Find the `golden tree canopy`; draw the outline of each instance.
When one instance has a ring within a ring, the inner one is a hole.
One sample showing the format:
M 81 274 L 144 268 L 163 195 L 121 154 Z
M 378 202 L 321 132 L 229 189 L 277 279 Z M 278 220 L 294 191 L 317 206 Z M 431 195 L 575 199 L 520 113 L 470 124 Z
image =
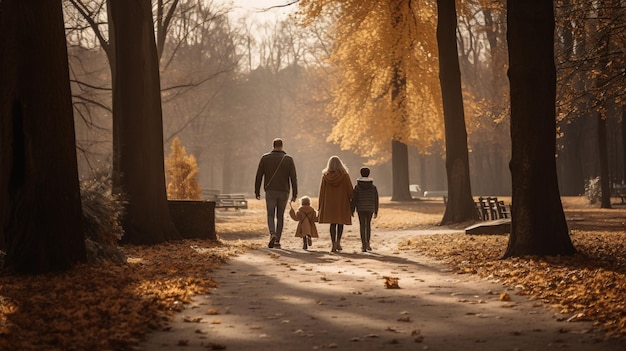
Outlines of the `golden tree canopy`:
M 390 141 L 394 140 L 426 150 L 434 141 L 443 139 L 443 116 L 438 75 L 438 64 L 436 34 L 436 10 L 434 2 L 389 0 L 377 1 L 347 0 L 302 0 L 300 13 L 307 22 L 329 14 L 334 17 L 333 48 L 329 61 L 336 73 L 332 91 L 332 97 L 327 110 L 337 122 L 327 140 L 337 143 L 344 149 L 349 149 L 373 160 L 384 160 L 390 156 Z M 394 86 L 402 83 L 402 95 L 394 95 Z

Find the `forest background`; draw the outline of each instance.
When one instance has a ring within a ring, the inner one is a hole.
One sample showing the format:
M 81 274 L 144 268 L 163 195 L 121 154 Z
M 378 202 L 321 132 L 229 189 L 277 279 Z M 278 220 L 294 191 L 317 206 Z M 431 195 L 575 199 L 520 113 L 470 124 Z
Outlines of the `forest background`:
M 172 141 L 178 137 L 188 153 L 195 157 L 199 167 L 198 180 L 202 188 L 250 195 L 259 156 L 270 149 L 272 138 L 283 137 L 287 152 L 294 156 L 299 174 L 300 194 L 317 194 L 322 169 L 331 155 L 340 155 L 356 177 L 355 170 L 368 163 L 382 195 L 390 195 L 392 190 L 391 143 L 387 139 L 384 126 L 373 128 L 366 139 L 349 129 L 338 130 L 342 118 L 360 118 L 365 124 L 378 125 L 376 112 L 342 116 L 329 109 L 330 102 L 339 94 L 336 67 L 332 65 L 333 30 L 331 17 L 305 27 L 299 25 L 296 5 L 282 7 L 286 2 L 276 1 L 273 9 L 259 7 L 259 13 L 292 9 L 291 16 L 279 16 L 277 22 L 261 22 L 245 15 L 231 16 L 238 11 L 234 4 L 199 0 L 168 0 L 154 3 L 155 29 L 160 66 L 164 132 L 164 149 L 167 155 Z M 601 173 L 601 143 L 605 142 L 611 187 L 618 188 L 624 184 L 624 55 L 624 5 L 618 1 L 603 10 L 597 2 L 557 1 L 555 42 L 557 69 L 557 98 L 558 136 L 557 167 L 561 195 L 581 195 L 588 184 Z M 463 88 L 465 117 L 467 126 L 471 185 L 473 195 L 511 195 L 508 79 L 507 75 L 506 14 L 504 2 L 457 0 L 457 41 Z M 111 72 L 107 58 L 106 1 L 66 0 L 64 7 L 75 117 L 80 176 L 88 179 L 96 171 L 110 167 L 112 143 Z M 418 96 L 422 111 L 429 116 L 418 129 L 428 132 L 411 138 L 409 144 L 409 183 L 420 185 L 422 190 L 446 190 L 445 148 L 442 129 L 443 120 L 440 97 Z M 419 43 L 426 59 L 421 63 L 423 86 L 438 87 L 436 20 L 431 6 L 422 6 L 424 39 Z M 351 51 L 353 56 L 340 59 L 357 61 L 359 52 Z M 394 42 L 391 37 L 377 43 Z

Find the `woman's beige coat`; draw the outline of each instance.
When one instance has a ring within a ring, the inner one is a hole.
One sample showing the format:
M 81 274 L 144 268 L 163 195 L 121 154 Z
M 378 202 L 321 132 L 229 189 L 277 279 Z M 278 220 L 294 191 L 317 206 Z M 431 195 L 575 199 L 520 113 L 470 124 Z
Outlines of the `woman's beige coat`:
M 320 188 L 319 199 L 319 223 L 344 224 L 350 225 L 352 216 L 351 207 L 350 203 L 352 198 L 353 188 L 349 174 L 332 171 L 323 175 Z
M 318 232 L 315 223 L 318 219 L 316 211 L 310 206 L 303 205 L 296 211 L 292 208 L 290 209 L 289 214 L 292 219 L 299 222 L 297 227 L 295 237 L 304 237 L 305 235 L 309 235 L 316 238 L 318 237 Z

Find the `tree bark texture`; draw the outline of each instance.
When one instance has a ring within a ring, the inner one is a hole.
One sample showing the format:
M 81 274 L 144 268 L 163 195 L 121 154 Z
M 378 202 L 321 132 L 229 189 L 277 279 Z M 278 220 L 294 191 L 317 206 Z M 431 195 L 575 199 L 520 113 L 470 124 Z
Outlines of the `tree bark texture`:
M 477 220 L 478 216 L 471 193 L 471 186 L 469 172 L 469 162 L 467 142 L 467 135 L 464 117 L 461 83 L 461 77 L 458 58 L 456 35 L 456 15 L 455 0 L 438 0 L 438 16 L 437 37 L 439 52 L 440 83 L 442 91 L 446 146 L 446 164 L 448 187 L 448 199 L 444 215 L 441 224 L 447 224 L 464 222 L 470 220 Z
M 512 156 L 510 166 L 512 177 L 512 221 L 510 238 L 504 257 L 531 255 L 569 255 L 575 252 L 568 233 L 568 229 L 563 210 L 557 181 L 555 156 L 556 144 L 556 121 L 555 117 L 556 73 L 554 58 L 554 17 L 553 0 L 511 0 L 507 3 L 509 63 L 508 75 L 510 82 Z
M 42 1 L 2 0 L 0 4 L 0 147 L 0 249 L 6 251 L 6 267 L 16 272 L 33 274 L 66 269 L 77 263 L 86 261 L 75 144 L 74 125 L 69 78 L 68 61 L 61 1 Z
M 113 23 L 115 31 L 115 66 L 113 82 L 113 139 L 119 143 L 114 156 L 113 174 L 116 174 L 114 188 L 122 191 L 128 202 L 123 222 L 124 234 L 123 241 L 134 244 L 154 244 L 169 240 L 181 238 L 171 220 L 167 202 L 164 168 L 163 133 L 159 70 L 155 41 L 150 0 L 110 0 L 110 19 Z

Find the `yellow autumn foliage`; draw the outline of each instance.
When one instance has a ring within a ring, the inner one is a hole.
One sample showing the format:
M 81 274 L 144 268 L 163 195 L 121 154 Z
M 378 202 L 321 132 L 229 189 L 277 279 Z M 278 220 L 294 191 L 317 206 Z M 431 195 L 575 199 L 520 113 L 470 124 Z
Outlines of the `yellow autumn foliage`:
M 197 177 L 199 170 L 196 159 L 193 155 L 187 155 L 186 150 L 181 144 L 180 139 L 176 138 L 172 141 L 170 155 L 165 159 L 166 171 L 167 195 L 169 199 L 183 199 L 200 200 L 201 189 L 197 181 Z
M 433 2 L 419 1 L 304 0 L 299 3 L 304 23 L 309 23 L 319 17 L 332 16 L 335 20 L 333 29 L 330 33 L 333 39 L 333 47 L 329 62 L 335 74 L 331 86 L 331 99 L 326 109 L 336 122 L 328 140 L 340 145 L 342 149 L 351 150 L 374 161 L 383 161 L 389 158 L 392 140 L 415 146 L 424 151 L 436 141 L 443 139 L 443 115 L 438 74 L 438 58 L 436 36 L 436 8 Z

